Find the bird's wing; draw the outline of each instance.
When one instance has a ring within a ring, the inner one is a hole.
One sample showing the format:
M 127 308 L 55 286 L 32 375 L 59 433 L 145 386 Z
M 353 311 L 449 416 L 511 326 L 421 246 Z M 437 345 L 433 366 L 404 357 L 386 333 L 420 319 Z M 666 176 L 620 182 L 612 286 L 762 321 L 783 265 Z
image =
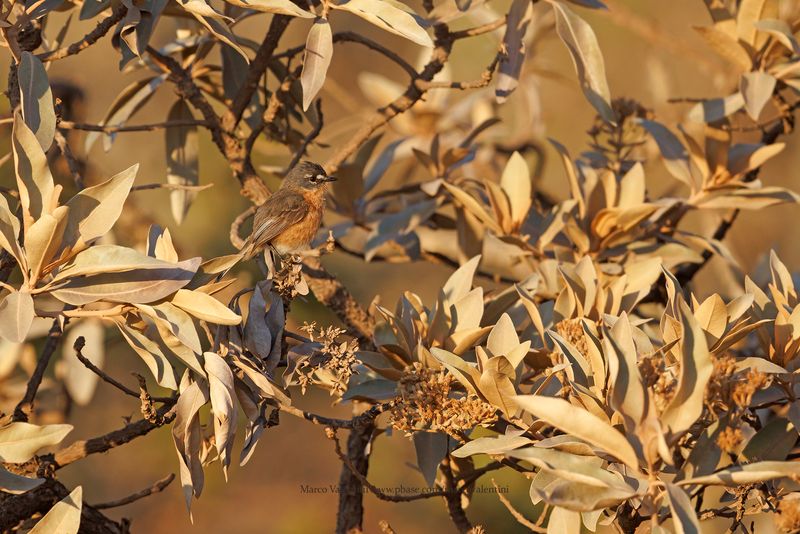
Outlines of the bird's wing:
M 304 198 L 301 194 L 283 189 L 279 189 L 261 206 L 257 210 L 254 217 L 253 231 L 246 245 L 254 251 L 265 246 L 289 227 L 300 222 L 306 215 L 308 211 L 308 206 Z

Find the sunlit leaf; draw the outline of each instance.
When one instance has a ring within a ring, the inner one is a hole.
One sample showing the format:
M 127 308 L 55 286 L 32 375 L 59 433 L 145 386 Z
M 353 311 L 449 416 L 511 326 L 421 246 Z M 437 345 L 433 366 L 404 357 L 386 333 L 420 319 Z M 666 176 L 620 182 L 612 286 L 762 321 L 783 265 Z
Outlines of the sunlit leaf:
M 330 4 L 332 8 L 350 12 L 385 30 L 408 39 L 422 46 L 433 47 L 433 42 L 421 24 L 421 19 L 408 7 L 396 0 L 341 0 Z
M 516 402 L 521 408 L 557 428 L 595 445 L 634 469 L 639 465 L 636 453 L 631 445 L 621 433 L 596 416 L 587 411 L 577 407 L 562 399 L 535 395 L 521 395 L 514 398 Z
M 303 91 L 303 109 L 307 110 L 315 97 L 323 86 L 333 53 L 333 44 L 331 28 L 326 18 L 317 18 L 311 28 L 307 37 L 301 80 Z
M 81 523 L 82 497 L 82 487 L 78 486 L 66 497 L 54 505 L 36 524 L 29 532 L 32 534 L 77 534 Z
M 35 55 L 23 50 L 18 69 L 18 75 L 22 108 L 22 114 L 26 123 L 38 140 L 42 150 L 48 150 L 53 141 L 56 123 L 56 118 L 53 103 L 53 97 L 46 71 L 41 61 Z
M 10 341 L 18 343 L 24 341 L 31 327 L 35 314 L 33 300 L 30 292 L 24 289 L 7 294 L 0 302 L 0 337 L 4 338 Z
M 744 99 L 745 108 L 748 114 L 754 121 L 758 120 L 765 105 L 769 101 L 773 94 L 777 81 L 773 76 L 765 72 L 759 71 L 745 73 L 741 76 L 740 85 L 740 91 Z
M 532 3 L 527 0 L 514 0 L 508 12 L 505 33 L 503 39 L 503 44 L 505 52 L 499 63 L 495 91 L 497 102 L 502 103 L 511 95 L 518 85 L 521 71 L 525 58 L 525 44 L 524 40 L 532 14 Z
M 0 428 L 0 461 L 14 463 L 20 463 L 28 461 L 40 449 L 60 443 L 69 432 L 73 429 L 72 425 L 64 424 L 54 424 L 39 426 L 24 422 L 13 422 Z
M 592 27 L 565 5 L 556 1 L 551 1 L 556 17 L 556 31 L 570 52 L 584 94 L 590 103 L 604 120 L 611 123 L 615 122 L 616 118 L 611 107 L 611 100 L 606 77 L 603 56 Z

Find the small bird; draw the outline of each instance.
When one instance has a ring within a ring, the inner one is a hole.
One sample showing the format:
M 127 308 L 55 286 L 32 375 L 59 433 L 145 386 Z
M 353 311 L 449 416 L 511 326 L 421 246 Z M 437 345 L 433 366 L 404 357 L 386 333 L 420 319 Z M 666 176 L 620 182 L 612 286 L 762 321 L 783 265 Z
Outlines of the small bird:
M 325 184 L 336 180 L 336 177 L 328 176 L 321 165 L 308 161 L 303 161 L 289 171 L 280 188 L 256 209 L 252 232 L 241 249 L 244 258 L 249 259 L 267 247 L 271 247 L 280 255 L 295 254 L 308 248 L 320 226 L 324 209 L 325 197 Z

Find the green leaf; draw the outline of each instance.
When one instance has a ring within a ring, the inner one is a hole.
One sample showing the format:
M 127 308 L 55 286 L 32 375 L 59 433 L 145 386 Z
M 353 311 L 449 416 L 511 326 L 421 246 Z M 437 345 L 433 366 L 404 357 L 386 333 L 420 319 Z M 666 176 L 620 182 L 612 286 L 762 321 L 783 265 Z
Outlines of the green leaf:
M 29 534 L 76 534 L 79 529 L 81 521 L 82 499 L 82 487 L 78 486 L 66 497 L 51 508 L 44 517 L 43 516 L 29 532 Z
M 11 342 L 20 343 L 24 341 L 31 327 L 35 314 L 33 300 L 29 291 L 24 289 L 6 295 L 0 302 L 0 337 L 4 338 Z
M 323 86 L 333 53 L 333 43 L 331 29 L 327 19 L 321 17 L 316 19 L 309 32 L 306 43 L 301 78 L 301 83 L 303 91 L 303 109 L 307 110 L 315 97 Z
M 199 182 L 199 161 L 198 157 L 199 145 L 198 130 L 197 126 L 183 126 L 172 128 L 167 128 L 165 132 L 167 175 L 167 183 L 175 185 L 188 186 L 197 186 Z M 197 192 L 183 189 L 170 190 L 170 204 L 173 217 L 178 224 L 182 223 Z M 191 111 L 184 100 L 178 100 L 171 108 L 167 116 L 167 121 L 189 121 L 194 118 Z
M 570 53 L 578 76 L 581 87 L 587 99 L 605 121 L 614 123 L 616 118 L 611 106 L 610 92 L 607 83 L 603 57 L 596 37 L 590 25 L 565 5 L 554 0 L 550 0 L 556 17 L 556 31 Z
M 0 462 L 23 463 L 32 458 L 39 449 L 60 443 L 69 432 L 73 429 L 72 425 L 64 424 L 55 424 L 40 426 L 23 422 L 14 422 L 0 428 Z
M 331 8 L 350 12 L 385 30 L 408 39 L 423 46 L 434 47 L 433 42 L 421 24 L 422 19 L 418 16 L 407 6 L 395 0 L 341 0 L 331 4 Z
M 597 416 L 562 399 L 549 397 L 541 395 L 522 395 L 513 397 L 518 406 L 538 418 L 563 431 L 586 441 L 602 449 L 612 456 L 616 457 L 633 469 L 638 469 L 638 461 L 636 453 L 632 446 L 620 432 Z
M 33 133 L 44 151 L 49 149 L 53 141 L 55 131 L 56 121 L 52 93 L 46 71 L 41 61 L 34 55 L 24 50 L 21 55 L 18 73 L 22 110 L 25 122 Z

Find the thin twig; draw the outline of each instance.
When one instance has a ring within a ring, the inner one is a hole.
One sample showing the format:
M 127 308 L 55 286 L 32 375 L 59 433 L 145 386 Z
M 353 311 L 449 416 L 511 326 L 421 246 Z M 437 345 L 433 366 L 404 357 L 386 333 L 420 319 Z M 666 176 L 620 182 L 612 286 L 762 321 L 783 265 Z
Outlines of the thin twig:
M 452 32 L 451 35 L 452 39 L 457 40 L 478 36 L 491 32 L 501 27 L 506 24 L 506 19 L 505 17 L 482 25 L 458 31 Z
M 26 391 L 23 397 L 14 409 L 13 416 L 13 421 L 23 422 L 27 422 L 30 414 L 33 408 L 35 397 L 51 358 L 58 346 L 63 334 L 61 319 L 55 319 L 50 330 L 41 355 L 38 361 L 35 369 L 27 384 Z M 64 327 L 68 320 L 64 319 Z
M 514 508 L 512 504 L 501 492 L 499 487 L 494 479 L 492 479 L 492 483 L 495 489 L 499 500 L 506 508 L 516 521 L 533 532 L 542 533 L 546 533 L 547 529 L 540 526 L 529 520 L 522 514 Z
M 417 76 L 418 74 L 414 67 L 392 50 L 360 34 L 349 31 L 342 31 L 333 34 L 332 39 L 334 43 L 340 43 L 349 42 L 359 44 L 379 53 L 396 64 L 413 78 Z M 300 45 L 273 56 L 275 59 L 287 57 L 293 57 L 301 53 L 305 50 L 305 45 Z
M 229 110 L 223 117 L 223 125 L 231 129 L 239 123 L 245 110 L 249 104 L 254 93 L 258 87 L 259 82 L 266 70 L 281 37 L 291 21 L 291 17 L 284 15 L 274 15 L 264 39 L 251 63 L 246 76 Z
M 159 480 L 149 487 L 132 494 L 126 497 L 116 500 L 93 505 L 94 509 L 105 509 L 118 507 L 126 505 L 156 493 L 163 491 L 175 478 L 174 472 L 169 474 L 169 475 Z
M 467 82 L 442 82 L 419 80 L 416 81 L 416 86 L 421 90 L 425 91 L 438 88 L 449 89 L 468 90 L 482 88 L 488 86 L 492 79 L 497 65 L 503 56 L 499 51 L 481 75 L 479 79 Z
M 81 173 L 80 165 L 74 156 L 70 148 L 66 138 L 60 130 L 56 129 L 54 133 L 54 139 L 62 155 L 66 161 L 70 172 L 72 176 L 77 189 L 80 191 L 84 188 L 84 182 Z
M 180 190 L 199 192 L 210 188 L 215 185 L 212 183 L 201 185 L 169 184 L 171 183 L 153 183 L 149 184 L 144 184 L 131 187 L 131 191 L 138 191 L 159 189 Z
M 93 364 L 90 360 L 83 355 L 82 351 L 85 346 L 85 338 L 79 335 L 74 344 L 74 349 L 78 360 L 88 369 L 94 373 L 105 382 L 115 387 L 127 395 L 140 399 L 140 394 L 129 388 L 106 373 Z M 153 400 L 169 404 L 174 404 L 176 399 L 169 397 L 154 397 Z
M 208 127 L 210 122 L 203 120 L 174 120 L 157 123 L 138 125 L 117 125 L 119 126 L 107 125 L 78 123 L 67 121 L 62 121 L 57 125 L 61 129 L 88 131 L 108 133 L 133 132 L 144 132 L 172 128 L 199 126 Z
M 317 98 L 316 105 L 317 124 L 306 136 L 287 167 L 287 172 L 296 166 L 299 161 L 306 153 L 308 147 L 320 134 L 324 124 L 321 102 L 321 100 Z

